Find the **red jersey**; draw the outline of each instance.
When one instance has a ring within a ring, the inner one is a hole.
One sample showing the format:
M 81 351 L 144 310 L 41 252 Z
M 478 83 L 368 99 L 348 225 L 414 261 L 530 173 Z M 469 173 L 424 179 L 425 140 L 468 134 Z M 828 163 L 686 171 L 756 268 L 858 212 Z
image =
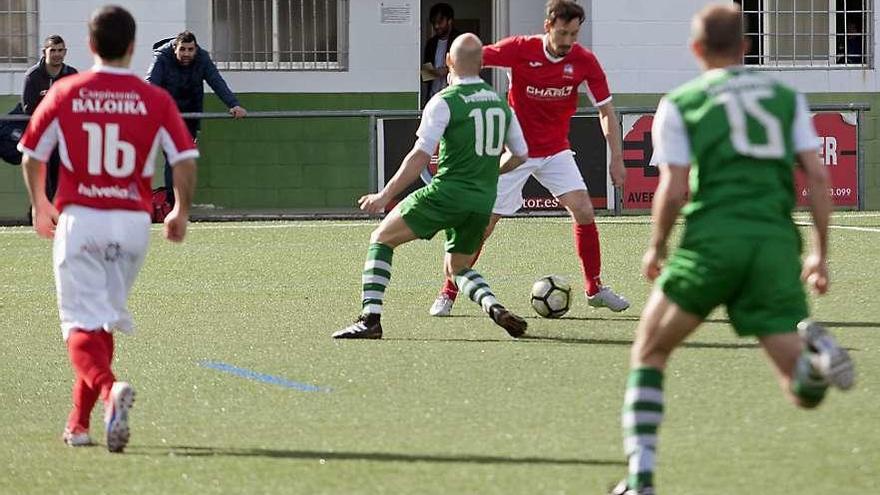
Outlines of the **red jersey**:
M 151 187 L 155 158 L 161 146 L 172 164 L 188 158 L 198 158 L 198 152 L 173 100 L 167 92 L 140 79 L 131 70 L 98 65 L 94 70 L 66 77 L 53 85 L 33 115 L 18 145 L 20 151 L 42 162 L 46 162 L 57 143 L 62 165 L 59 171 L 59 183 L 55 199 L 56 208 L 61 212 L 67 204 L 75 204 L 100 209 L 142 210 L 152 212 Z
M 611 97 L 605 74 L 594 53 L 575 43 L 568 54 L 558 59 L 549 55 L 544 48 L 544 35 L 510 37 L 483 48 L 483 66 L 510 68 L 509 103 L 516 113 L 528 145 L 530 157 L 546 157 L 570 148 L 568 138 L 571 118 L 577 109 L 579 86 L 585 81 L 593 106 L 600 106 L 610 101 Z

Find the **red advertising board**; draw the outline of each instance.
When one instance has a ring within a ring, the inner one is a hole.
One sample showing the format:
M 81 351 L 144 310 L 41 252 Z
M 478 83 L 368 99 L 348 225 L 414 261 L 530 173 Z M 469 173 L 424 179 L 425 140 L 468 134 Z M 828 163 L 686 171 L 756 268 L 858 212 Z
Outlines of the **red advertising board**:
M 824 112 L 814 114 L 813 121 L 821 140 L 820 157 L 828 169 L 832 185 L 830 191 L 835 207 L 858 208 L 858 178 L 857 133 L 856 114 L 852 112 Z M 653 148 L 651 138 L 651 127 L 653 120 L 653 114 L 623 115 L 624 140 L 623 144 L 624 160 L 628 172 L 623 193 L 623 209 L 649 209 L 659 180 L 659 170 L 650 164 Z M 795 175 L 796 192 L 798 206 L 807 206 L 807 193 L 802 172 L 797 171 Z
M 849 207 L 854 208 L 858 207 L 858 174 L 857 133 L 855 113 L 820 113 L 814 115 L 813 121 L 821 141 L 819 154 L 829 173 L 831 185 L 829 192 L 835 206 Z M 798 206 L 808 206 L 808 192 L 805 186 L 805 179 L 801 171 L 796 171 L 795 178 Z

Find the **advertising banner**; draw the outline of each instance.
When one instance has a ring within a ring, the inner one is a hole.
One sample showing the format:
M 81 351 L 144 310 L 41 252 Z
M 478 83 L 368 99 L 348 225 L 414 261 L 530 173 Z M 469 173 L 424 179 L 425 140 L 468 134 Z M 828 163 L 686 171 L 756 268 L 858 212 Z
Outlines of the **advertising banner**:
M 813 115 L 813 121 L 820 139 L 820 157 L 828 169 L 832 185 L 829 191 L 835 206 L 847 208 L 858 208 L 858 188 L 857 119 L 855 112 L 821 112 Z M 653 150 L 651 135 L 651 126 L 653 122 L 653 114 L 625 114 L 622 119 L 624 132 L 623 150 L 627 176 L 623 193 L 623 209 L 650 209 L 653 196 L 659 180 L 659 170 L 650 163 Z M 795 184 L 798 206 L 808 206 L 807 191 L 803 175 L 798 169 L 795 174 Z

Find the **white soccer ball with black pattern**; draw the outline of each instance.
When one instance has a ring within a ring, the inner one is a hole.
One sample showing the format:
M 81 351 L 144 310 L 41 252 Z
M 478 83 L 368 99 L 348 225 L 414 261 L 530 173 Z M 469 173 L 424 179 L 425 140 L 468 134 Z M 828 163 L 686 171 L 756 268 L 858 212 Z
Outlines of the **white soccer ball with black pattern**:
M 558 318 L 562 316 L 569 310 L 571 289 L 567 280 L 561 276 L 555 275 L 549 275 L 540 278 L 533 284 L 531 292 L 531 305 L 537 314 L 546 318 Z

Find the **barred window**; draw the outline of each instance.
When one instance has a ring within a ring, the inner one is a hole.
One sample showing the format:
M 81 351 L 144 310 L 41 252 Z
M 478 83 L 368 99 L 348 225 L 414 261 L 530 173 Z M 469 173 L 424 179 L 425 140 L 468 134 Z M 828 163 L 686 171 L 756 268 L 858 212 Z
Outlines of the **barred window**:
M 793 68 L 798 69 L 808 68 L 839 69 L 873 67 L 873 0 L 734 0 L 742 6 L 745 36 L 750 42 L 750 47 L 744 58 L 744 64 L 775 69 Z
M 228 70 L 295 70 L 314 71 L 347 69 L 348 0 L 213 0 L 213 57 L 219 67 Z
M 19 70 L 35 63 L 38 58 L 37 37 L 37 0 L 0 0 L 0 69 L 10 69 Z

